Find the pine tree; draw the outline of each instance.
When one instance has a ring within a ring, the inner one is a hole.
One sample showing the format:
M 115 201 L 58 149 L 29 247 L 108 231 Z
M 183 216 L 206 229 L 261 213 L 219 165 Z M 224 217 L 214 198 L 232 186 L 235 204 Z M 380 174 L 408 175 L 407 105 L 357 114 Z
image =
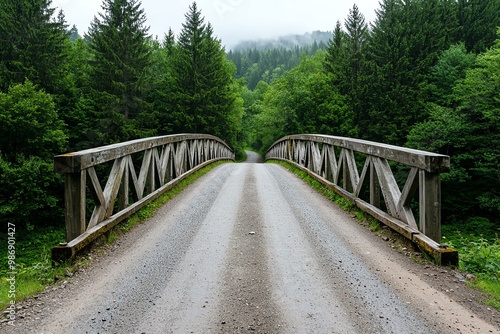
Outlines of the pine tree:
M 220 41 L 213 36 L 213 29 L 210 23 L 206 24 L 195 2 L 189 8 L 176 48 L 176 53 L 172 60 L 172 75 L 174 84 L 171 105 L 172 112 L 169 116 L 172 124 L 172 131 L 178 132 L 209 133 L 220 137 L 233 144 L 236 139 L 235 129 L 239 126 L 238 115 L 239 111 L 235 109 L 236 93 L 240 89 L 234 85 L 233 77 L 235 70 L 234 65 L 228 61 Z
M 345 47 L 344 42 L 345 34 L 342 29 L 342 25 L 340 21 L 337 21 L 335 29 L 332 38 L 327 45 L 325 61 L 324 65 L 326 72 L 333 76 L 334 84 L 337 86 L 342 82 L 343 78 L 343 69 L 345 61 L 345 55 L 344 57 Z
M 73 25 L 71 29 L 70 29 L 68 33 L 69 33 L 69 38 L 71 42 L 76 42 L 76 41 L 80 36 L 77 28 L 76 25 Z
M 64 14 L 60 11 L 58 17 L 54 17 L 55 9 L 51 7 L 52 0 L 2 0 L 0 5 L 0 90 L 5 92 L 10 86 L 23 83 L 26 78 L 43 88 L 49 93 L 56 93 L 59 79 L 61 75 L 61 67 L 65 60 L 65 52 L 67 35 Z
M 360 127 L 361 123 L 366 124 L 367 118 L 362 99 L 366 94 L 366 87 L 364 81 L 363 71 L 365 66 L 365 58 L 368 36 L 368 28 L 363 15 L 355 4 L 352 9 L 349 10 L 349 14 L 345 22 L 345 27 L 346 31 L 345 38 L 345 52 L 344 83 L 341 87 L 341 93 L 348 97 L 349 104 L 353 112 L 355 124 Z M 359 130 L 364 131 L 364 127 Z
M 367 130 L 367 139 L 400 145 L 404 144 L 407 133 L 415 124 L 424 121 L 428 116 L 425 110 L 426 96 L 422 94 L 421 86 L 428 77 L 431 69 L 436 63 L 442 51 L 450 47 L 456 27 L 456 22 L 453 18 L 454 14 L 453 2 L 440 0 L 410 0 L 405 2 L 394 0 L 384 0 L 381 4 L 381 9 L 377 11 L 377 18 L 373 26 L 368 53 L 369 68 L 367 82 L 372 87 L 367 91 L 367 100 L 364 104 L 369 111 L 371 125 Z
M 147 129 L 140 124 L 144 116 L 148 114 L 148 105 L 145 99 L 147 95 L 145 82 L 147 69 L 150 64 L 150 49 L 148 45 L 149 37 L 148 33 L 149 27 L 145 27 L 146 17 L 139 0 L 105 0 L 102 6 L 103 13 L 94 18 L 87 37 L 95 59 L 91 62 L 93 70 L 91 76 L 92 86 L 94 90 L 97 113 L 96 117 L 100 120 L 100 127 L 99 132 L 103 134 L 99 144 L 126 140 L 136 137 L 148 135 Z
M 500 0 L 458 0 L 458 11 L 457 15 L 460 26 L 458 33 L 457 40 L 465 43 L 467 50 L 472 52 L 479 53 L 486 51 L 496 40 L 496 29 L 500 24 Z

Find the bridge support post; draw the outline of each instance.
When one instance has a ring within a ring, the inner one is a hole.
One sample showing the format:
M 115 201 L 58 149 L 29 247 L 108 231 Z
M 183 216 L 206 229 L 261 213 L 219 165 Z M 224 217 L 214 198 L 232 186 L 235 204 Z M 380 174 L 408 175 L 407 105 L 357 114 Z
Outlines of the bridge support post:
M 420 203 L 420 231 L 435 241 L 439 243 L 441 242 L 441 190 L 440 173 L 432 173 L 421 170 L 419 174 L 419 186 L 420 192 L 419 197 Z
M 381 196 L 379 182 L 375 167 L 373 163 L 370 163 L 370 204 L 377 208 L 380 208 L 381 204 Z
M 128 163 L 125 167 L 122 179 L 118 196 L 118 207 L 119 211 L 126 209 L 129 205 L 129 179 L 130 175 Z
M 66 235 L 66 241 L 69 242 L 85 232 L 86 228 L 85 224 L 86 186 L 86 170 L 82 170 L 79 172 L 66 174 L 65 191 L 65 213 Z

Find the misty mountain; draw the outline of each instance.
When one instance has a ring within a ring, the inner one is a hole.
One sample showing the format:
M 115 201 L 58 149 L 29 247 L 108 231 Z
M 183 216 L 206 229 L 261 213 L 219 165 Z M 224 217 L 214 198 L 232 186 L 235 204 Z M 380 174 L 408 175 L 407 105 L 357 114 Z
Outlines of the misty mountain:
M 302 35 L 290 35 L 284 36 L 274 39 L 266 39 L 245 41 L 238 43 L 235 47 L 231 48 L 234 51 L 255 50 L 262 51 L 270 49 L 278 49 L 282 48 L 290 50 L 296 47 L 304 47 L 313 45 L 315 42 L 320 45 L 322 41 L 326 45 L 331 38 L 333 33 L 329 31 L 324 32 L 322 31 L 314 31 L 311 33 L 306 33 Z

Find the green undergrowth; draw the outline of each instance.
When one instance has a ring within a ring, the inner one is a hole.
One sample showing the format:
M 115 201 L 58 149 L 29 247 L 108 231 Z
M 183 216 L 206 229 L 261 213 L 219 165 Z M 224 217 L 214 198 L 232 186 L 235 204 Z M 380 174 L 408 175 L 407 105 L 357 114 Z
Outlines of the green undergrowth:
M 0 309 L 6 308 L 12 300 L 19 301 L 38 293 L 44 290 L 46 286 L 54 282 L 54 277 L 64 275 L 67 264 L 53 267 L 51 261 L 51 248 L 55 242 L 64 240 L 64 228 L 50 227 L 31 227 L 30 230 L 15 230 L 15 263 L 11 269 L 8 264 L 8 243 L 6 237 L 0 238 L 0 248 L 2 251 L 2 260 L 0 266 Z M 11 289 L 11 282 L 14 283 L 15 289 Z
M 1 261 L 0 266 L 0 310 L 6 309 L 13 299 L 18 302 L 43 291 L 49 286 L 58 282 L 66 276 L 70 276 L 80 267 L 90 265 L 86 258 L 78 258 L 72 262 L 53 265 L 51 258 L 51 249 L 59 242 L 63 241 L 65 237 L 64 227 L 39 227 L 31 226 L 29 230 L 20 231 L 16 230 L 15 239 L 15 271 L 11 270 L 8 265 L 8 239 L 5 235 L 0 236 Z M 220 161 L 203 168 L 184 179 L 154 202 L 151 202 L 128 219 L 112 229 L 108 235 L 107 244 L 112 243 L 125 233 L 154 215 L 161 206 L 180 193 L 187 187 L 214 168 L 226 162 Z M 15 276 L 15 298 L 12 298 L 10 279 Z M 12 271 L 16 275 L 11 275 Z
M 488 305 L 496 308 L 500 310 L 500 238 L 498 232 L 493 225 L 483 219 L 473 218 L 464 223 L 443 226 L 443 241 L 457 249 L 460 255 L 459 260 L 459 268 L 465 272 L 473 274 L 475 278 L 468 281 L 469 286 L 481 290 L 486 294 L 487 298 L 484 302 Z
M 486 300 L 481 301 L 500 310 L 500 239 L 498 235 L 498 229 L 495 229 L 494 225 L 481 219 L 473 219 L 461 224 L 443 225 L 443 242 L 447 244 L 458 251 L 459 255 L 459 270 L 465 273 L 473 274 L 474 278 L 468 281 L 469 286 L 481 290 L 486 296 Z M 334 202 L 344 210 L 352 213 L 360 222 L 365 224 L 372 232 L 378 233 L 383 225 L 372 217 L 360 210 L 350 201 L 342 197 L 300 169 L 293 165 L 282 161 L 271 161 L 272 163 L 279 164 L 298 176 L 317 191 L 329 199 Z M 476 235 L 478 230 L 489 236 L 488 238 L 483 235 Z

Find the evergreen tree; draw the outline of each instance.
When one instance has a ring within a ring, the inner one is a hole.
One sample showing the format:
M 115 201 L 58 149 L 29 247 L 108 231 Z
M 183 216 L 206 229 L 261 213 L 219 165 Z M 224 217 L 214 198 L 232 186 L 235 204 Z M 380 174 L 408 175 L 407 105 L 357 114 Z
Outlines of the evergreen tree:
M 67 35 L 64 17 L 61 11 L 56 19 L 54 15 L 55 9 L 51 7 L 51 0 L 2 0 L 0 6 L 0 90 L 5 92 L 10 86 L 23 83 L 26 78 L 43 88 L 49 93 L 56 93 L 59 79 L 62 74 L 61 67 L 65 60 L 65 52 Z
M 467 50 L 476 53 L 480 53 L 485 51 L 496 41 L 496 29 L 500 24 L 500 0 L 457 0 L 458 10 L 457 15 L 460 28 L 458 32 L 457 40 L 465 43 Z
M 97 134 L 94 129 L 95 125 L 93 101 L 91 91 L 91 80 L 90 76 L 92 69 L 90 63 L 92 59 L 92 54 L 89 46 L 80 36 L 69 46 L 68 55 L 61 87 L 60 89 L 61 95 L 59 99 L 60 117 L 66 124 L 67 131 L 69 136 L 69 147 L 70 151 L 76 151 L 93 147 L 98 141 L 96 138 Z
M 365 127 L 369 126 L 362 98 L 366 95 L 367 89 L 363 72 L 365 65 L 365 57 L 368 38 L 368 28 L 363 15 L 359 11 L 358 7 L 355 5 L 349 10 L 349 14 L 345 22 L 345 27 L 346 31 L 345 38 L 345 49 L 344 56 L 345 58 L 343 70 L 343 83 L 340 87 L 340 93 L 348 97 L 348 102 L 353 112 L 354 118 L 354 124 L 359 128 L 364 125 L 360 130 L 364 133 Z
M 429 78 L 423 86 L 423 90 L 426 91 L 428 97 L 427 101 L 437 104 L 444 107 L 456 107 L 456 99 L 453 90 L 459 81 L 465 78 L 466 72 L 469 69 L 475 64 L 476 56 L 471 53 L 467 53 L 466 49 L 463 43 L 451 46 L 449 49 L 443 52 L 436 65 L 431 68 Z
M 345 62 L 345 46 L 344 44 L 345 34 L 342 28 L 341 22 L 337 21 L 335 29 L 332 38 L 327 45 L 325 61 L 325 70 L 332 75 L 333 82 L 336 87 L 340 86 L 344 80 L 343 73 L 343 69 Z
M 69 38 L 71 42 L 76 42 L 76 41 L 80 36 L 77 28 L 76 25 L 73 25 L 71 29 L 70 29 L 68 33 L 69 33 Z
M 218 136 L 234 145 L 237 137 L 235 130 L 239 125 L 241 117 L 241 109 L 236 106 L 238 87 L 233 81 L 233 77 L 235 70 L 234 65 L 227 60 L 225 52 L 220 41 L 213 36 L 213 29 L 210 23 L 206 24 L 195 2 L 189 8 L 176 48 L 176 53 L 172 60 L 172 68 L 173 88 L 170 119 L 172 124 L 172 131 L 178 132 L 208 133 Z
M 163 46 L 167 51 L 168 56 L 170 57 L 172 56 L 174 52 L 175 42 L 175 35 L 172 29 L 170 27 L 169 30 L 164 39 Z
M 456 29 L 455 21 L 446 18 L 453 17 L 454 10 L 451 1 L 431 0 L 427 1 L 415 0 L 403 1 L 391 0 L 384 0 L 381 4 L 381 9 L 377 11 L 377 18 L 373 26 L 368 54 L 369 67 L 367 80 L 371 87 L 367 92 L 364 103 L 365 109 L 369 109 L 369 120 L 371 124 L 365 135 L 367 139 L 400 145 L 404 144 L 406 136 L 413 125 L 424 120 L 429 116 L 425 113 L 425 104 L 426 96 L 421 94 L 421 86 L 428 76 L 430 69 L 436 62 L 441 52 L 450 46 L 454 29 Z
M 154 124 L 143 124 L 143 121 L 149 117 L 149 106 L 145 99 L 147 95 L 147 69 L 150 64 L 150 49 L 148 44 L 149 38 L 148 32 L 149 28 L 145 26 L 146 16 L 139 0 L 104 0 L 102 7 L 103 12 L 93 19 L 89 31 L 88 38 L 94 58 L 91 62 L 92 69 L 91 81 L 94 92 L 95 107 L 97 112 L 96 117 L 100 122 L 98 132 L 103 135 L 95 144 L 103 144 L 135 138 L 152 134 L 149 128 Z

